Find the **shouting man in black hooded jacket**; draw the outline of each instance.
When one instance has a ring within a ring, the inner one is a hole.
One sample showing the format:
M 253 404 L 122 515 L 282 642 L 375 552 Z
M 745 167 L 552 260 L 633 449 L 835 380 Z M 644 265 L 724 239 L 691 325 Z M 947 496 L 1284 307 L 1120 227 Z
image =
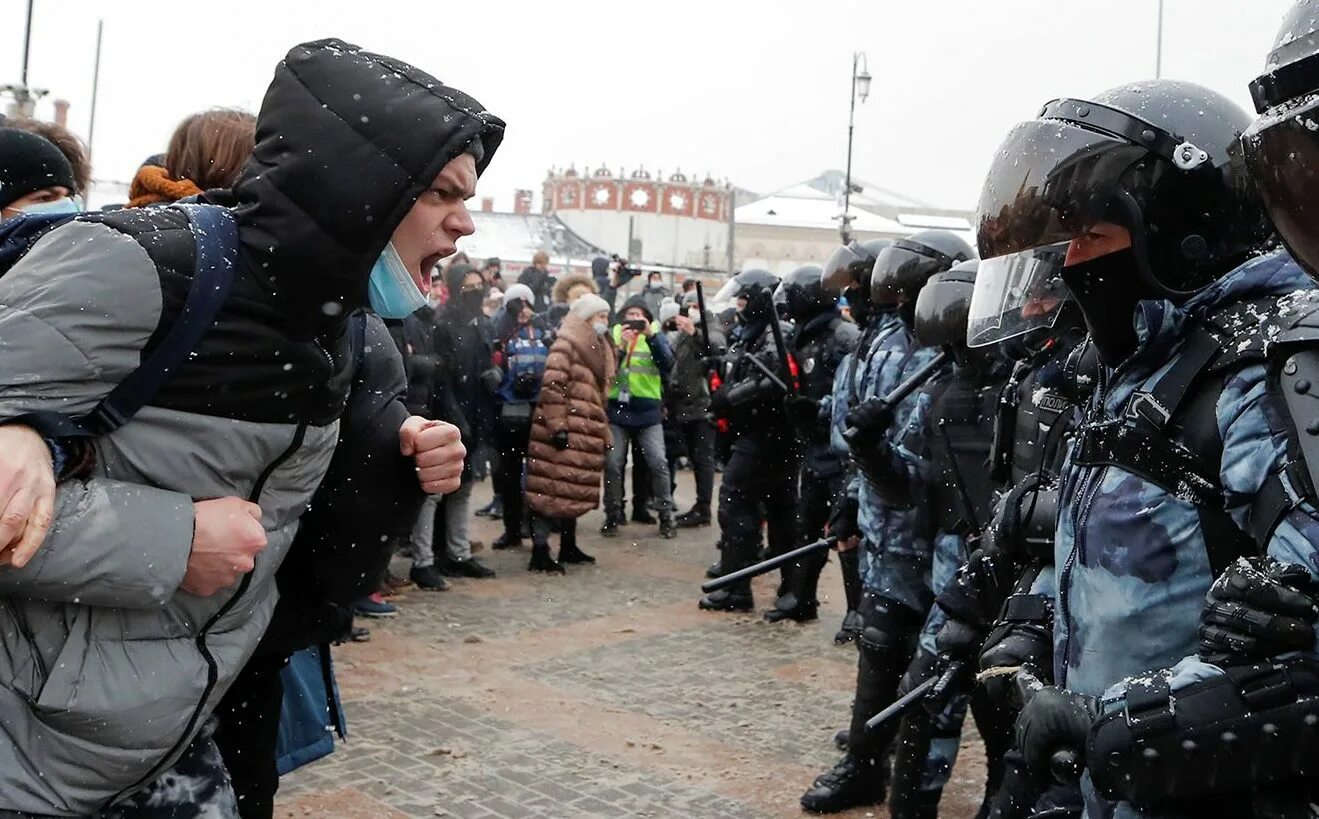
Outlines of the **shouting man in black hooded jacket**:
M 197 250 L 184 213 L 168 208 L 90 214 L 50 231 L 0 280 L 0 334 L 7 344 L 0 373 L 0 473 L 33 481 L 20 495 L 32 499 L 45 490 L 28 466 L 36 459 L 60 479 L 50 507 L 17 511 L 26 551 L 0 570 L 0 815 L 131 817 L 234 815 L 232 790 L 217 757 L 208 718 L 256 648 L 277 604 L 275 576 L 333 453 L 353 374 L 350 315 L 367 306 L 384 317 L 401 317 L 421 305 L 424 274 L 474 227 L 463 205 L 502 138 L 503 124 L 472 99 L 411 66 L 333 39 L 296 46 L 279 65 L 259 114 L 254 154 L 234 188 L 230 211 L 238 236 L 231 289 L 207 334 L 143 409 L 114 433 L 83 445 L 32 427 L 49 414 L 86 412 L 138 366 L 182 313 Z M 416 417 L 399 428 L 395 452 L 409 457 L 449 429 Z M 442 465 L 417 457 L 414 468 L 423 491 L 452 491 L 458 470 L 447 456 Z

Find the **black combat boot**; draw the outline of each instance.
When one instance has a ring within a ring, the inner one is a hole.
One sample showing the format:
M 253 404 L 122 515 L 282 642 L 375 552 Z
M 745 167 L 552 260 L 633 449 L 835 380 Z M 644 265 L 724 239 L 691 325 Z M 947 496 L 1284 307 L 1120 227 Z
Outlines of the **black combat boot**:
M 817 813 L 835 813 L 859 806 L 880 804 L 886 800 L 888 774 L 880 761 L 860 758 L 849 753 L 842 756 L 832 769 L 819 776 L 800 800 L 803 809 Z
M 677 537 L 677 530 L 672 512 L 660 512 L 659 529 L 659 537 L 666 539 L 673 539 Z
M 754 600 L 748 583 L 745 587 L 740 586 L 711 592 L 700 600 L 698 604 L 700 609 L 710 611 L 745 612 L 754 610 Z
M 764 614 L 764 621 L 771 623 L 775 623 L 787 620 L 802 622 L 812 621 L 818 619 L 818 601 L 800 601 L 792 591 L 776 599 L 775 606 Z
M 843 645 L 854 642 L 858 639 L 863 627 L 863 621 L 859 613 L 854 610 L 849 610 L 845 615 L 839 630 L 834 637 L 834 644 Z

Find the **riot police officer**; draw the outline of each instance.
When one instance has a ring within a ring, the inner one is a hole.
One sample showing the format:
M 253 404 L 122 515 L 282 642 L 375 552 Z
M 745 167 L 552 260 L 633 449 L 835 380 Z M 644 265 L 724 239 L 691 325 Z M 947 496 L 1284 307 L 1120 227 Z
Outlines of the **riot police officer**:
M 977 212 L 981 255 L 1011 263 L 1047 246 L 1067 246 L 1061 275 L 1082 311 L 1100 360 L 1106 366 L 1062 474 L 1055 552 L 1056 578 L 1054 686 L 1035 694 L 1017 721 L 1017 741 L 1028 766 L 1042 776 L 1056 750 L 1071 749 L 1086 762 L 1086 813 L 1255 815 L 1260 785 L 1303 775 L 1292 760 L 1306 757 L 1305 693 L 1314 686 L 1315 597 L 1309 566 L 1315 566 L 1319 527 L 1304 465 L 1287 454 L 1310 440 L 1311 381 L 1304 377 L 1306 330 L 1301 292 L 1313 286 L 1286 253 L 1258 254 L 1270 235 L 1261 204 L 1238 163 L 1238 137 L 1249 121 L 1244 112 L 1216 93 L 1194 85 L 1163 80 L 1120 86 L 1091 100 L 1059 99 L 1010 132 L 989 173 Z M 1235 764 L 1209 764 L 1226 742 Z
M 1057 504 L 1057 481 L 1068 437 L 1078 421 L 1078 407 L 1087 395 L 1078 386 L 1093 382 L 1098 365 L 1089 346 L 1082 346 L 1084 323 L 1060 278 L 1061 252 L 1037 253 L 1036 262 L 1053 266 L 1053 276 L 1038 276 L 1032 289 L 1018 286 L 1022 271 L 990 262 L 982 263 L 969 320 L 969 342 L 976 346 L 994 344 L 1004 357 L 1016 361 L 996 407 L 988 474 L 999 495 L 974 554 L 937 596 L 937 606 L 948 618 L 935 640 L 941 663 L 977 664 L 987 677 L 972 690 L 971 708 L 985 747 L 988 766 L 983 814 L 998 819 L 1027 816 L 1045 795 L 1023 769 L 1020 754 L 1013 749 L 1013 726 L 1019 709 L 1011 680 L 1001 669 L 1028 667 L 1038 680 L 1052 680 L 1053 538 Z M 1077 804 L 1070 789 L 1054 788 L 1047 805 L 1060 808 Z
M 725 361 L 722 384 L 712 397 L 712 412 L 729 422 L 732 439 L 731 450 L 720 489 L 719 520 L 721 531 L 721 568 L 726 574 L 756 563 L 761 519 L 766 521 L 770 554 L 780 554 L 798 546 L 797 479 L 800 463 L 800 450 L 784 402 L 795 389 L 773 300 L 780 279 L 763 270 L 747 270 L 735 277 L 721 294 L 737 301 L 742 325 Z M 730 588 L 710 593 L 699 601 L 700 609 L 723 611 L 750 611 L 754 606 L 749 580 Z
M 904 429 L 882 440 L 866 455 L 868 475 L 887 505 L 896 508 L 918 508 L 925 542 L 932 543 L 931 580 L 934 593 L 943 590 L 965 558 L 969 538 L 977 534 L 989 508 L 992 486 L 985 466 L 990 452 L 992 422 L 1007 369 L 991 350 L 971 350 L 966 344 L 966 327 L 978 261 L 968 261 L 930 277 L 917 298 L 913 330 L 921 345 L 943 350 L 954 361 L 951 370 L 924 385 Z M 895 750 L 893 791 L 889 799 L 892 816 L 906 819 L 937 816 L 938 803 L 956 757 L 968 696 L 961 684 L 930 711 L 915 709 L 903 720 Z M 927 613 L 915 655 L 898 691 L 905 693 L 936 672 L 937 652 L 933 641 L 945 617 L 937 606 Z M 969 678 L 969 669 L 962 669 L 959 677 Z
M 911 659 L 917 634 L 933 600 L 928 579 L 930 556 L 929 540 L 920 533 L 917 510 L 886 505 L 866 474 L 855 476 L 857 524 L 862 539 L 861 572 L 863 591 L 859 611 L 865 626 L 859 639 L 858 676 L 846 753 L 832 769 L 819 776 L 800 800 L 804 808 L 818 812 L 836 812 L 858 805 L 883 801 L 887 792 L 887 772 L 882 762 L 893 739 L 893 729 L 867 732 L 863 724 L 893 700 L 899 679 Z M 937 356 L 937 350 L 920 346 L 912 331 L 916 297 L 928 278 L 974 256 L 966 242 L 949 231 L 927 230 L 894 242 L 879 252 L 870 275 L 870 304 L 895 305 L 896 324 L 870 347 L 861 399 L 847 414 L 850 452 L 866 473 L 866 457 L 894 430 L 904 429 L 915 402 L 915 394 L 892 406 L 885 400 L 892 390 Z
M 837 367 L 827 406 L 822 409 L 829 420 L 829 437 L 831 450 L 846 465 L 846 473 L 831 505 L 829 533 L 838 537 L 837 550 L 846 589 L 848 609 L 833 641 L 840 645 L 856 641 L 864 625 L 858 611 L 860 596 L 858 501 L 859 486 L 850 457 L 850 449 L 845 438 L 847 413 L 863 399 L 870 375 L 871 351 L 876 343 L 899 326 L 895 307 L 873 305 L 870 298 L 870 280 L 875 260 L 891 240 L 875 239 L 839 247 L 831 255 L 822 272 L 822 287 L 847 299 L 853 320 L 862 331 L 854 350 L 846 355 Z
M 813 540 L 824 536 L 834 497 L 840 492 L 845 475 L 844 461 L 831 447 L 829 430 L 821 414 L 832 392 L 836 371 L 843 358 L 854 349 L 861 333 L 854 324 L 843 319 L 837 310 L 838 293 L 823 288 L 821 267 L 810 265 L 798 268 L 784 278 L 775 294 L 775 301 L 795 327 L 788 347 L 799 374 L 800 388 L 786 403 L 804 450 L 800 484 L 800 515 L 804 538 Z M 829 553 L 818 551 L 793 566 L 787 591 L 764 616 L 768 622 L 789 619 L 804 621 L 817 619 L 817 590 L 819 578 Z M 843 572 L 848 611 L 854 611 L 860 598 L 860 580 L 856 573 Z

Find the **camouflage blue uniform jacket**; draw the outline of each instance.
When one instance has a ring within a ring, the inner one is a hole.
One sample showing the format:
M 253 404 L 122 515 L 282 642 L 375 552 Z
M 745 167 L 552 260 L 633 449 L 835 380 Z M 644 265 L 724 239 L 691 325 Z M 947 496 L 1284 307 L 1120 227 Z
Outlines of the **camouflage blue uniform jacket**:
M 885 503 L 862 475 L 854 475 L 852 485 L 859 502 L 858 524 L 864 538 L 860 567 L 864 588 L 921 613 L 931 606 L 929 525 L 920 520 L 921 507 L 901 508 Z M 920 348 L 905 325 L 898 322 L 893 330 L 876 338 L 864 367 L 864 376 L 857 394 L 863 399 L 885 396 L 938 353 L 936 348 Z M 911 415 L 923 393 L 917 390 L 895 407 L 894 420 L 887 433 L 890 445 L 896 445 L 906 430 Z
M 1188 502 L 1126 471 L 1111 467 L 1075 465 L 1070 457 L 1064 467 L 1055 557 L 1058 574 L 1055 675 L 1066 688 L 1097 696 L 1126 677 L 1171 666 L 1195 652 L 1199 614 L 1213 579 L 1196 508 Z M 1166 301 L 1142 301 L 1135 319 L 1141 344 L 1132 358 L 1110 374 L 1091 401 L 1088 424 L 1117 418 L 1134 392 L 1155 382 L 1178 354 L 1188 332 L 1187 316 L 1234 302 L 1313 289 L 1313 283 L 1285 253 L 1254 259 L 1178 308 Z M 1228 513 L 1244 528 L 1253 496 L 1286 459 L 1286 432 L 1274 400 L 1267 394 L 1265 365 L 1252 361 L 1229 377 L 1215 407 L 1223 448 L 1219 471 Z M 1281 521 L 1265 548 L 1277 559 L 1319 570 L 1316 554 L 1319 532 L 1314 510 L 1304 503 Z
M 1055 636 L 1055 671 L 1066 688 L 1101 697 L 1104 711 L 1121 707 L 1131 677 L 1165 674 L 1173 691 L 1222 671 L 1195 658 L 1198 618 L 1213 579 L 1194 507 L 1118 469 L 1077 468 L 1067 464 L 1055 556 L 1059 567 L 1058 615 Z M 1178 309 L 1165 302 L 1142 302 L 1137 324 L 1142 343 L 1137 355 L 1109 377 L 1109 386 L 1101 391 L 1104 417 L 1113 417 L 1134 390 L 1157 376 L 1185 340 L 1186 314 L 1267 295 L 1283 296 L 1279 306 L 1316 296 L 1313 283 L 1285 252 L 1251 260 Z M 1220 475 L 1228 511 L 1239 526 L 1246 527 L 1253 497 L 1287 459 L 1286 423 L 1274 398 L 1267 392 L 1265 364 L 1252 361 L 1229 378 L 1215 408 L 1223 447 Z M 1319 515 L 1311 504 L 1303 501 L 1284 517 L 1262 549 L 1281 562 L 1300 564 L 1319 577 Z M 1086 787 L 1086 817 L 1128 819 L 1156 816 L 1123 803 L 1107 803 Z M 1282 471 L 1283 484 L 1294 501 L 1300 496 Z

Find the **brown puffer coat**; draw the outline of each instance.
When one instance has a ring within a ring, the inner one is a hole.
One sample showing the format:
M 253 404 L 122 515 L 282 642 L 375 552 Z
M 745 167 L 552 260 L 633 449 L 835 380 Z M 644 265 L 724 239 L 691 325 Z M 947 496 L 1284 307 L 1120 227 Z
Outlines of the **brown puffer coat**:
M 616 369 L 616 355 L 611 339 L 599 336 L 585 321 L 569 315 L 564 321 L 548 355 L 538 404 L 534 413 L 528 452 L 526 486 L 528 503 L 535 513 L 552 518 L 577 518 L 598 506 L 606 451 L 612 440 L 606 409 L 605 395 Z M 569 447 L 560 451 L 551 443 L 554 432 L 568 430 Z

